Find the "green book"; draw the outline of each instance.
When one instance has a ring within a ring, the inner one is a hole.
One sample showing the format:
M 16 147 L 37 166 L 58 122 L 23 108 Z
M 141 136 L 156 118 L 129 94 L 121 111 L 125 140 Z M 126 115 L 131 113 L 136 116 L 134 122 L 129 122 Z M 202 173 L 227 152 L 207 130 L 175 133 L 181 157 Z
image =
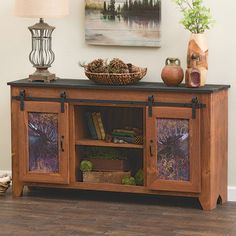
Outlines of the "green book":
M 130 133 L 124 132 L 112 132 L 112 136 L 123 137 L 134 137 L 135 135 Z
M 120 133 L 127 133 L 135 135 L 135 131 L 131 130 L 123 129 L 114 129 L 113 132 Z

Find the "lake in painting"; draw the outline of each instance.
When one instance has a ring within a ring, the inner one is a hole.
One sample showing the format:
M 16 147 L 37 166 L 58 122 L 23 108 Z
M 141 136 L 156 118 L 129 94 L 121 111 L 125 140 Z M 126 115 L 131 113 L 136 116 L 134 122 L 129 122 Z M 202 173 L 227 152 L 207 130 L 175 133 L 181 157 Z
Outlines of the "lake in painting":
M 88 44 L 101 45 L 137 46 L 160 47 L 160 36 L 161 14 L 161 0 L 85 0 L 85 39 Z

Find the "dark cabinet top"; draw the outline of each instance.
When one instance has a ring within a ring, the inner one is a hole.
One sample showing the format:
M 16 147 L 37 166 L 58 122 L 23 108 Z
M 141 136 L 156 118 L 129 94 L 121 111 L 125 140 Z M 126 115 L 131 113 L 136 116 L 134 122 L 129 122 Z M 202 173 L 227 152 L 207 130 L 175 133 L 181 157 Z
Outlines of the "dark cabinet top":
M 49 83 L 39 82 L 31 82 L 26 79 L 19 80 L 6 83 L 11 86 L 22 87 L 28 87 L 51 88 L 63 88 L 86 89 L 98 89 L 121 90 L 126 90 L 149 91 L 154 91 L 171 92 L 175 92 L 198 93 L 212 93 L 217 91 L 226 89 L 230 88 L 230 85 L 224 85 L 208 84 L 203 87 L 197 88 L 188 88 L 183 84 L 173 87 L 166 86 L 164 83 L 154 82 L 138 82 L 137 84 L 131 85 L 120 86 L 102 85 L 97 84 L 87 79 L 60 79 L 53 81 Z

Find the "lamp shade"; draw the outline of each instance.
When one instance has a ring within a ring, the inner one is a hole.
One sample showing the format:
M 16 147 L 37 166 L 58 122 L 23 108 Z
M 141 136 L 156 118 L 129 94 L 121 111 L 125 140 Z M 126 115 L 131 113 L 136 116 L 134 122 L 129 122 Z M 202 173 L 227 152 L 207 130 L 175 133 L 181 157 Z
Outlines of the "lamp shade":
M 14 12 L 16 16 L 34 18 L 53 18 L 62 17 L 69 14 L 69 5 L 68 0 L 15 0 L 15 12 Z

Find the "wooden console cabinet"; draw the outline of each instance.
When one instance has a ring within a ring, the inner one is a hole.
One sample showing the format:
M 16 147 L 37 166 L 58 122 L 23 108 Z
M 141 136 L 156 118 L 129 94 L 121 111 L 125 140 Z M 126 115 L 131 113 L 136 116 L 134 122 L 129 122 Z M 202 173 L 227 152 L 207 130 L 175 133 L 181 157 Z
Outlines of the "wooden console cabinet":
M 161 83 L 142 82 L 131 86 L 109 86 L 97 85 L 87 80 L 81 80 L 61 79 L 50 83 L 31 82 L 24 79 L 8 83 L 11 87 L 12 150 L 13 196 L 21 196 L 24 186 L 41 186 L 63 188 L 96 190 L 164 195 L 185 196 L 198 198 L 203 209 L 208 210 L 214 209 L 218 203 L 224 203 L 227 199 L 227 155 L 228 97 L 227 92 L 229 85 L 207 85 L 203 88 L 167 87 Z M 116 149 L 127 154 L 132 177 L 141 168 L 144 174 L 144 185 L 136 186 L 108 183 L 83 182 L 83 175 L 80 170 L 80 163 L 84 156 L 83 149 L 89 150 L 95 147 L 104 150 Z M 114 128 L 118 129 L 126 126 L 138 128 L 142 132 L 143 143 L 115 143 L 92 139 L 89 134 L 86 116 L 87 112 L 101 112 L 106 133 L 111 133 Z

